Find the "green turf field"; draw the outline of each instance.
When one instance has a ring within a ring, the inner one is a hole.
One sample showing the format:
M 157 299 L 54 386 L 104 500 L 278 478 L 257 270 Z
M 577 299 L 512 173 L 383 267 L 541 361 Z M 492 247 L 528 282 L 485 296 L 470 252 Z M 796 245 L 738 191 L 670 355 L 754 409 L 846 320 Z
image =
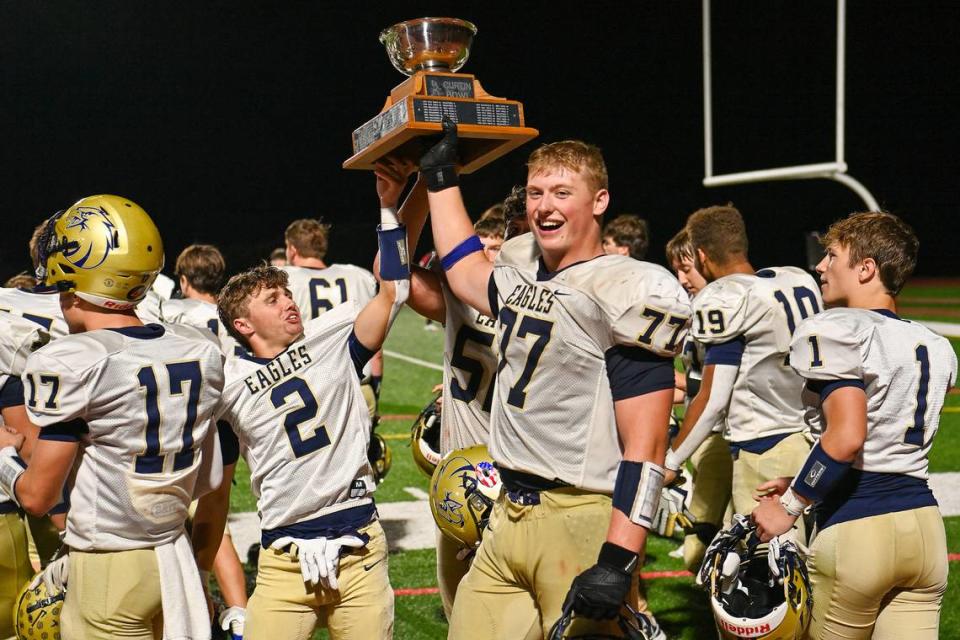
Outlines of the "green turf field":
M 696 587 L 691 577 L 655 578 L 647 583 L 651 607 L 670 638 L 697 639 L 715 637 L 711 617 L 702 591 Z M 429 399 L 431 387 L 441 380 L 440 372 L 387 356 L 381 410 L 385 416 L 416 414 Z M 427 480 L 413 465 L 406 438 L 412 418 L 386 419 L 379 428 L 392 448 L 393 464 L 390 474 L 376 494 L 379 503 L 415 499 L 403 489 L 410 486 L 426 490 Z M 446 638 L 446 626 L 438 595 L 397 595 L 395 638 L 405 640 Z M 906 288 L 902 297 L 901 315 L 960 324 L 960 284 L 926 284 Z M 442 332 L 425 332 L 422 319 L 405 309 L 399 318 L 387 342 L 386 350 L 440 365 L 443 342 Z M 950 394 L 931 455 L 931 472 L 960 471 L 960 395 Z M 396 552 L 389 557 L 392 586 L 400 591 L 436 587 L 433 550 Z M 950 581 L 943 607 L 940 638 L 960 638 L 960 561 L 950 563 Z M 681 561 L 667 556 L 677 542 L 651 536 L 648 546 L 646 571 L 673 571 L 682 570 Z M 255 511 L 245 468 L 238 471 L 238 486 L 233 490 L 232 507 L 239 511 Z M 945 518 L 950 553 L 960 553 L 960 517 Z M 923 309 L 923 314 L 911 315 L 913 308 Z M 325 632 L 318 631 L 314 638 L 327 638 Z M 960 352 L 960 340 L 953 340 L 954 347 Z

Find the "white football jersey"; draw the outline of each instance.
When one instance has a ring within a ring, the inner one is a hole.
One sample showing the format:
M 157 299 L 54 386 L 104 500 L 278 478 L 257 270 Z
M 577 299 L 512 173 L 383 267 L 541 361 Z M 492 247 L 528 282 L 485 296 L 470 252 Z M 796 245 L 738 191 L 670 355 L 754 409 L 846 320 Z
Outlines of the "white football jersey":
M 792 366 L 804 379 L 818 381 L 863 380 L 867 400 L 867 433 L 865 445 L 852 467 L 865 471 L 902 474 L 926 480 L 929 453 L 948 390 L 956 383 L 957 357 L 949 341 L 918 323 L 901 319 L 891 314 L 863 309 L 838 308 L 826 311 L 800 323 L 791 345 L 790 360 Z M 812 431 L 818 438 L 824 426 L 819 395 L 806 388 L 803 395 Z
M 115 330 L 105 329 L 65 336 L 34 352 L 28 359 L 23 376 L 27 411 L 32 421 L 41 427 L 41 438 L 80 440 L 85 446 L 70 498 L 65 543 L 73 549 L 111 551 L 147 548 L 173 541 L 183 530 L 203 456 L 207 455 L 218 434 L 211 418 L 223 386 L 223 358 L 215 341 L 192 328 L 174 325 L 153 325 Z
M 735 443 L 746 442 L 760 438 L 803 431 L 805 426 L 800 395 L 805 382 L 789 367 L 788 356 L 791 338 L 800 320 L 819 312 L 823 306 L 818 284 L 808 273 L 796 267 L 777 267 L 759 270 L 756 274 L 736 274 L 719 278 L 700 291 L 693 301 L 694 316 L 693 329 L 695 339 L 705 344 L 709 347 L 741 338 L 744 342 L 743 353 L 726 416 L 726 440 Z
M 496 342 L 495 338 L 496 324 L 493 319 L 481 314 L 455 297 L 444 282 L 443 291 L 446 313 L 440 448 L 443 456 L 453 450 L 467 447 L 477 444 L 487 444 L 489 436 L 490 409 L 493 398 L 497 364 Z
M 147 323 L 153 323 L 160 322 L 160 306 L 163 301 L 171 299 L 172 294 L 176 287 L 175 281 L 160 272 L 151 287 L 147 292 L 146 297 L 135 307 L 136 313 L 142 322 Z
M 360 267 L 347 264 L 334 264 L 323 269 L 292 266 L 280 267 L 288 273 L 290 291 L 305 320 L 313 319 L 339 305 L 349 301 L 358 302 L 361 308 L 376 295 L 376 281 L 372 273 Z
M 228 357 L 236 356 L 239 343 L 226 330 L 220 319 L 216 305 L 203 300 L 186 298 L 174 298 L 160 302 L 160 309 L 161 322 L 187 325 L 198 329 L 210 331 L 217 337 L 223 353 Z
M 602 256 L 570 266 L 554 274 L 538 274 L 539 249 L 532 234 L 523 234 L 504 243 L 494 269 L 491 302 L 498 314 L 497 336 L 501 358 L 491 416 L 490 451 L 495 461 L 506 468 L 558 480 L 588 491 L 611 493 L 622 456 L 606 360 L 607 351 L 616 346 L 640 347 L 664 359 L 677 355 L 683 342 L 690 318 L 690 298 L 673 275 L 660 266 L 617 255 Z
M 272 360 L 237 357 L 226 363 L 227 380 L 218 413 L 220 419 L 229 423 L 238 437 L 243 454 L 250 468 L 252 493 L 256 496 L 262 529 L 276 529 L 348 508 L 370 503 L 375 484 L 367 456 L 370 431 L 368 413 L 348 344 L 360 305 L 349 301 L 305 325 L 305 335 Z
M 0 288 L 0 311 L 6 311 L 25 318 L 39 325 L 53 338 L 61 337 L 70 333 L 68 327 L 63 317 L 59 301 L 59 295 L 58 291 L 36 292 L 15 288 Z
M 19 379 L 29 354 L 49 342 L 49 336 L 40 326 L 35 323 L 10 314 L 0 314 L 0 391 L 12 380 Z M 5 493 L 0 492 L 0 504 L 11 502 Z M 23 403 L 23 396 L 20 392 L 18 404 L 4 403 L 4 406 L 18 406 Z

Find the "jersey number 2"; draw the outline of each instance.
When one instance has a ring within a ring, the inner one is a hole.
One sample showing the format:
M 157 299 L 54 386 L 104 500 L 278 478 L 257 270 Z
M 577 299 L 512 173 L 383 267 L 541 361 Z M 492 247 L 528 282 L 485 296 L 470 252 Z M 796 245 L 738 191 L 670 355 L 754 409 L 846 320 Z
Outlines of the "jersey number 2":
M 302 404 L 299 408 L 288 411 L 284 417 L 284 428 L 294 454 L 298 458 L 310 454 L 331 444 L 325 425 L 318 426 L 311 437 L 305 438 L 301 435 L 299 425 L 315 417 L 319 408 L 315 397 L 304 379 L 298 377 L 294 377 L 282 383 L 272 390 L 270 398 L 275 408 L 280 408 L 287 404 L 287 399 L 293 395 L 298 396 Z

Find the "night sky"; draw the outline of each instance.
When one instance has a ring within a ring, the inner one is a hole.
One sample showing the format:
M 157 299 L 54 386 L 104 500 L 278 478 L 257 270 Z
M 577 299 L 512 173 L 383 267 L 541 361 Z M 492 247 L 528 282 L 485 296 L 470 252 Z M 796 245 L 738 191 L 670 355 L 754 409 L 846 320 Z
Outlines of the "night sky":
M 348 2 L 68 2 L 7 2 L 0 3 L 0 118 L 3 177 L 0 279 L 29 267 L 26 242 L 35 223 L 86 195 L 115 192 L 137 201 L 155 218 L 165 239 L 168 275 L 178 252 L 190 242 L 208 242 L 222 247 L 232 272 L 251 265 L 281 244 L 284 227 L 294 218 L 320 216 L 334 225 L 328 259 L 368 265 L 374 253 L 378 204 L 372 174 L 342 170 L 353 129 L 378 113 L 391 88 L 404 79 L 388 62 L 377 33 L 394 22 L 425 15 L 451 15 L 473 21 L 480 30 L 464 72 L 474 73 L 490 93 L 524 102 L 527 124 L 541 130 L 540 138 L 461 181 L 469 207 L 475 215 L 525 180 L 524 160 L 538 142 L 577 137 L 603 148 L 611 177 L 611 213 L 633 212 L 649 219 L 653 236 L 649 259 L 663 263 L 662 246 L 695 208 L 731 201 L 745 213 L 754 267 L 804 263 L 803 235 L 864 206 L 849 189 L 826 180 L 765 183 L 716 189 L 703 188 L 701 4 L 694 0 L 600 3 L 537 2 L 434 4 Z M 960 276 L 955 259 L 960 90 L 960 3 L 852 0 L 848 9 L 846 155 L 851 174 L 867 186 L 883 206 L 913 223 L 921 239 L 920 276 Z M 715 168 L 718 173 L 833 160 L 835 3 L 831 1 L 714 0 Z

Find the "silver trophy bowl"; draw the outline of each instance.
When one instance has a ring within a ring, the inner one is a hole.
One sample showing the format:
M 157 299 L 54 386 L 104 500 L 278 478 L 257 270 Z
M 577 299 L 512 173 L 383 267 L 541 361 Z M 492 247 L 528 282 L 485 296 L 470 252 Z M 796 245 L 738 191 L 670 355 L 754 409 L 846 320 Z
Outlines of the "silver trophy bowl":
M 438 18 L 426 17 L 399 23 L 385 29 L 380 33 L 379 40 L 385 46 L 390 61 L 397 70 L 409 77 L 420 70 L 457 72 L 468 59 L 473 37 L 478 31 L 471 22 L 454 18 Z

